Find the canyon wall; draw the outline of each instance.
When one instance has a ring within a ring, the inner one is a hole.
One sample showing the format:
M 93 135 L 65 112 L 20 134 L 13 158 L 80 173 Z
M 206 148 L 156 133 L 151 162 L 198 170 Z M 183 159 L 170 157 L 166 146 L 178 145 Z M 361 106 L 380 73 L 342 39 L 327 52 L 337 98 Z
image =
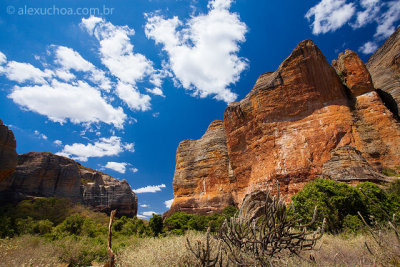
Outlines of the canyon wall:
M 341 147 L 347 147 L 356 156 L 344 159 L 339 162 L 334 158 L 330 165 L 325 165 L 326 170 L 330 166 L 347 166 L 346 162 L 354 158 L 360 159 L 351 172 L 362 166 L 369 169 L 365 172 L 357 171 L 362 176 L 364 172 L 367 176 L 359 179 L 381 181 L 387 178 L 378 174 L 382 168 L 400 166 L 400 125 L 391 107 L 386 101 L 382 101 L 382 94 L 375 90 L 369 71 L 356 53 L 348 50 L 343 53 L 330 65 L 316 45 L 310 39 L 301 42 L 275 72 L 264 73 L 258 79 L 253 88 L 243 100 L 229 104 L 224 113 L 224 122 L 213 122 L 201 140 L 185 140 L 178 146 L 174 182 L 174 201 L 170 210 L 166 216 L 175 211 L 183 211 L 191 213 L 207 213 L 220 210 L 229 204 L 240 206 L 245 195 L 254 191 L 269 188 L 274 190 L 274 183 L 279 182 L 282 193 L 289 197 L 297 192 L 308 182 L 321 176 L 324 164 L 332 159 L 332 152 Z M 335 179 L 335 173 L 326 171 L 325 177 Z
M 53 154 L 48 152 L 32 152 L 18 155 L 18 161 L 15 168 L 15 171 L 0 183 L 0 202 L 13 202 L 36 197 L 57 197 L 70 199 L 74 203 L 80 203 L 93 208 L 94 210 L 108 213 L 112 210 L 116 208 L 119 215 L 134 216 L 137 214 L 137 197 L 130 187 L 126 180 L 120 181 L 106 174 L 85 167 L 71 159 Z

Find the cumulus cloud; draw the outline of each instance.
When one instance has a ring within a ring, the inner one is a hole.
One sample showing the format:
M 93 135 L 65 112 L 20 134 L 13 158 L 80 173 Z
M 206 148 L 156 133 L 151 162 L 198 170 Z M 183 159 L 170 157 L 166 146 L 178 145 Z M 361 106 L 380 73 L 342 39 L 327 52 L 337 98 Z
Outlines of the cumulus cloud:
M 313 17 L 314 19 L 312 23 L 312 32 L 317 35 L 319 34 L 337 30 L 339 28 L 349 21 L 356 11 L 354 3 L 346 3 L 346 0 L 323 0 L 310 9 L 308 11 L 305 16 L 309 21 Z
M 104 20 L 93 16 L 87 19 L 82 19 L 81 25 L 85 30 L 99 41 L 100 45 L 99 50 L 102 62 L 118 80 L 117 95 L 127 104 L 130 109 L 145 111 L 150 109 L 150 96 L 140 93 L 137 87 L 137 83 L 142 81 L 147 77 L 150 83 L 155 84 L 159 87 L 161 83 L 159 71 L 153 69 L 153 62 L 148 59 L 142 54 L 133 52 L 134 47 L 130 41 L 130 36 L 134 35 L 135 31 L 127 26 L 116 26 Z
M 87 161 L 89 157 L 94 157 L 115 156 L 125 151 L 127 146 L 129 147 L 131 144 L 121 142 L 121 138 L 116 136 L 112 136 L 109 138 L 101 138 L 97 141 L 93 143 L 85 144 L 79 143 L 75 143 L 71 145 L 65 145 L 62 151 L 61 151 L 56 154 L 63 156 L 69 157 L 73 159 L 83 161 Z
M 374 22 L 377 26 L 374 36 L 375 40 L 373 45 L 376 46 L 376 43 L 390 36 L 395 30 L 397 26 L 396 22 L 400 20 L 400 0 L 389 1 L 375 0 L 364 0 L 347 2 L 347 0 L 321 0 L 318 4 L 308 10 L 305 16 L 309 21 L 312 21 L 312 32 L 317 35 L 323 33 L 332 32 L 347 24 L 348 24 L 354 29 L 358 29 Z M 368 46 L 365 51 L 369 51 Z M 369 43 L 370 47 L 373 43 Z
M 168 56 L 168 62 L 165 67 L 173 73 L 174 77 L 184 88 L 193 92 L 193 95 L 203 98 L 211 95 L 218 100 L 222 100 L 228 103 L 234 101 L 238 96 L 230 90 L 229 86 L 237 82 L 242 72 L 247 66 L 247 60 L 238 56 L 238 53 L 240 49 L 239 44 L 245 41 L 246 25 L 240 21 L 239 14 L 229 12 L 232 0 L 216 0 L 210 1 L 208 6 L 209 10 L 207 14 L 200 14 L 196 16 L 192 16 L 188 21 L 184 22 L 178 19 L 178 17 L 166 18 L 158 14 L 147 14 L 147 22 L 145 28 L 145 32 L 147 37 L 154 40 L 157 44 L 161 44 L 163 49 Z
M 132 190 L 137 194 L 144 193 L 153 193 L 158 192 L 162 190 L 161 188 L 166 188 L 166 185 L 164 184 L 160 184 L 162 185 L 151 185 L 144 187 Z
M 88 79 L 99 86 L 101 88 L 105 90 L 111 90 L 111 83 L 110 79 L 106 77 L 104 71 L 98 69 L 91 63 L 86 60 L 77 52 L 70 48 L 62 46 L 55 46 L 55 62 L 63 69 L 58 71 L 58 76 L 65 80 L 65 79 L 69 80 L 73 78 L 73 75 L 68 71 L 73 70 L 78 71 L 85 72 L 89 73 Z
M 147 219 L 147 217 L 139 214 L 137 214 L 137 218 L 142 219 Z
M 126 170 L 126 165 L 127 167 L 128 163 L 122 162 L 107 162 L 107 164 L 103 167 L 105 168 L 113 170 L 122 174 L 125 174 Z
M 4 69 L 4 73 L 8 79 L 20 83 L 28 82 L 32 82 L 38 84 L 46 84 L 46 78 L 51 78 L 54 74 L 52 71 L 48 70 L 43 71 L 39 69 L 28 63 L 22 63 L 13 61 L 9 61 Z
M 170 209 L 172 204 L 174 200 L 175 199 L 169 199 L 171 200 L 164 201 L 165 206 L 169 209 L 169 207 Z
M 136 168 L 132 168 L 130 169 L 133 173 L 137 173 L 139 170 Z
M 148 207 L 150 206 L 146 204 L 143 204 L 139 206 L 145 208 Z
M 122 128 L 125 120 L 127 116 L 121 107 L 115 108 L 106 102 L 99 91 L 85 82 L 79 81 L 74 84 L 66 83 L 54 80 L 49 84 L 29 86 L 15 86 L 9 96 L 14 102 L 32 111 L 48 117 L 51 121 L 63 123 L 68 119 L 74 123 L 91 122 L 104 122 L 108 124 L 112 124 L 118 128 Z
M 368 41 L 370 42 L 367 42 L 359 48 L 359 52 L 363 53 L 364 54 L 370 54 L 374 52 L 375 52 L 378 47 L 378 45 L 374 42 Z
M 5 53 L 0 52 L 0 65 L 2 65 L 6 63 L 7 61 L 7 57 L 3 54 Z

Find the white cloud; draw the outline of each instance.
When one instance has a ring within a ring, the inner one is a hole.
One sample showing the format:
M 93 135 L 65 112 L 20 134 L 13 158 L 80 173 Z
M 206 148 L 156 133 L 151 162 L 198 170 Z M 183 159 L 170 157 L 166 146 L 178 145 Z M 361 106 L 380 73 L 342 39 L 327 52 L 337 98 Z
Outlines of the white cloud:
M 46 84 L 46 78 L 50 78 L 54 74 L 52 71 L 48 70 L 43 71 L 37 68 L 32 65 L 27 63 L 23 63 L 11 61 L 5 66 L 4 70 L 6 77 L 10 80 L 18 82 L 18 83 L 31 82 L 38 84 Z
M 73 84 L 65 83 L 54 80 L 49 84 L 21 87 L 16 85 L 9 96 L 14 102 L 30 110 L 46 116 L 53 121 L 63 123 L 68 119 L 73 123 L 85 123 L 102 122 L 113 125 L 118 128 L 122 128 L 124 122 L 127 116 L 120 107 L 116 108 L 107 103 L 101 95 L 99 91 L 82 81 Z
M 380 10 L 381 6 L 380 0 L 361 0 L 360 3 L 361 7 L 365 8 L 364 9 L 363 11 L 358 11 L 356 15 L 356 21 L 354 25 L 351 25 L 355 28 L 359 28 L 373 21 L 377 16 Z
M 90 73 L 88 79 L 92 82 L 96 84 L 101 88 L 105 90 L 111 90 L 111 82 L 105 75 L 104 71 L 98 69 L 91 63 L 86 60 L 77 52 L 70 48 L 62 46 L 56 46 L 55 49 L 55 62 L 61 66 L 64 71 L 64 81 L 66 77 L 66 71 L 72 70 L 86 72 Z M 72 78 L 70 76 L 66 78 Z
M 143 204 L 139 206 L 145 208 L 148 207 L 150 206 L 146 204 Z
M 376 50 L 378 47 L 378 45 L 374 42 L 369 41 L 369 42 L 364 43 L 359 49 L 359 53 L 360 52 L 364 54 L 371 54 L 376 51 Z
M 0 65 L 2 65 L 6 63 L 7 62 L 7 58 L 1 51 L 0 54 Z
M 161 96 L 164 97 L 166 96 L 164 95 L 162 90 L 160 88 L 156 87 L 152 89 L 147 88 L 146 91 L 155 95 Z
M 364 0 L 347 2 L 347 0 L 321 0 L 318 4 L 308 10 L 305 16 L 310 22 L 313 16 L 312 24 L 313 34 L 332 32 L 342 27 L 347 23 L 354 29 L 357 29 L 371 23 L 376 23 L 377 27 L 374 36 L 374 42 L 380 41 L 390 36 L 395 30 L 398 25 L 396 22 L 400 20 L 400 0 L 389 1 L 375 0 Z M 369 51 L 368 46 L 365 51 Z M 351 20 L 355 17 L 354 21 Z
M 151 83 L 161 85 L 160 73 L 153 68 L 153 62 L 149 60 L 142 54 L 133 52 L 134 47 L 130 41 L 130 36 L 134 35 L 135 31 L 127 26 L 116 26 L 102 19 L 91 17 L 87 19 L 82 19 L 81 26 L 85 29 L 99 41 L 100 45 L 99 49 L 102 62 L 119 81 L 117 87 L 117 95 L 127 104 L 130 109 L 145 111 L 150 109 L 150 96 L 140 93 L 137 87 L 137 83 L 142 81 L 147 77 Z
M 398 24 L 394 24 L 400 19 L 400 0 L 395 0 L 397 1 L 391 1 L 387 3 L 386 2 L 387 11 L 382 14 L 377 20 L 378 26 L 375 34 L 374 37 L 378 39 L 378 40 L 387 38 L 388 37 L 395 31 Z
M 154 214 L 159 214 L 157 212 L 151 211 L 144 211 L 146 212 L 142 212 L 142 214 L 143 216 L 150 217 Z
M 34 133 L 35 135 L 44 140 L 47 140 L 49 138 L 47 136 L 41 133 L 37 130 L 35 130 Z
M 107 164 L 103 167 L 114 170 L 115 171 L 120 173 L 125 174 L 126 170 L 126 165 L 127 167 L 128 163 L 122 162 L 107 162 Z
M 120 82 L 117 86 L 116 91 L 116 92 L 120 99 L 122 99 L 128 106 L 131 110 L 140 110 L 145 111 L 150 109 L 150 102 L 151 98 L 147 95 L 142 94 L 135 88 L 130 84 L 128 84 Z
M 170 209 L 172 204 L 174 200 L 175 199 L 169 199 L 171 200 L 164 201 L 165 206 L 169 209 L 169 207 Z
M 213 95 L 215 99 L 224 101 L 228 103 L 233 101 L 238 97 L 228 87 L 238 81 L 243 70 L 247 67 L 247 63 L 246 59 L 238 57 L 238 53 L 240 49 L 239 44 L 245 41 L 245 35 L 247 28 L 245 24 L 241 22 L 238 14 L 228 12 L 232 1 L 228 0 L 209 1 L 209 12 L 206 14 L 201 14 L 193 17 L 185 23 L 181 21 L 176 17 L 166 19 L 159 15 L 147 15 L 147 23 L 145 27 L 145 32 L 147 37 L 154 40 L 157 44 L 161 44 L 169 59 L 167 67 L 171 70 L 175 77 L 185 89 L 193 91 L 193 94 L 202 98 Z
M 70 157 L 75 160 L 86 161 L 91 157 L 115 156 L 125 151 L 125 144 L 121 142 L 121 138 L 116 136 L 112 136 L 109 138 L 101 138 L 97 141 L 91 144 L 91 143 L 87 144 L 75 143 L 71 145 L 65 145 L 62 151 L 61 151 L 56 154 L 63 156 Z
M 166 185 L 164 184 L 160 184 L 162 185 L 155 185 L 153 186 L 151 185 L 144 187 L 132 190 L 137 194 L 142 193 L 153 193 L 158 192 L 162 190 L 161 188 L 166 188 Z
M 132 168 L 130 169 L 133 173 L 137 173 L 139 170 L 136 168 Z
M 142 219 L 147 219 L 147 217 L 139 214 L 137 214 L 137 218 Z
M 353 3 L 346 4 L 346 0 L 323 0 L 310 9 L 308 11 L 305 16 L 308 20 L 311 20 L 311 17 L 314 17 L 314 21 L 312 22 L 313 34 L 328 33 L 326 32 L 334 31 L 341 27 L 349 21 L 354 14 L 356 10 Z
M 55 140 L 54 143 L 55 145 L 60 146 L 62 145 L 62 141 L 60 140 Z

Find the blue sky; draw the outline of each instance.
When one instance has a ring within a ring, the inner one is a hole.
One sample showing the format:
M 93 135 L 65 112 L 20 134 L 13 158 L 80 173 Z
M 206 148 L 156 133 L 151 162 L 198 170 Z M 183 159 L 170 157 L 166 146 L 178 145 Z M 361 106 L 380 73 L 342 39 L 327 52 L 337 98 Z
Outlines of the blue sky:
M 274 71 L 300 41 L 312 38 L 330 61 L 347 48 L 357 51 L 364 61 L 399 26 L 400 12 L 400 1 L 365 0 L 267 1 L 235 0 L 185 1 L 181 0 L 45 1 L 13 1 L 3 0 L 0 4 L 0 118 L 13 130 L 17 140 L 17 152 L 48 151 L 73 158 L 86 166 L 103 171 L 119 179 L 126 179 L 139 195 L 139 216 L 146 218 L 153 212 L 162 213 L 167 210 L 166 201 L 171 200 L 176 148 L 181 140 L 200 138 L 212 120 L 221 119 L 228 102 L 242 99 L 251 89 L 258 76 L 264 72 Z

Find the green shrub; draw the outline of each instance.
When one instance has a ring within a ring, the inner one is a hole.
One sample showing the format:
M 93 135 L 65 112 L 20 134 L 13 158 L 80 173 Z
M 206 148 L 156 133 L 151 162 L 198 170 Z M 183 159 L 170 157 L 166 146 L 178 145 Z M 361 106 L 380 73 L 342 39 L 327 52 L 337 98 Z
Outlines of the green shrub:
M 154 236 L 158 236 L 162 231 L 163 227 L 163 220 L 161 216 L 162 215 L 154 214 L 153 214 L 152 218 L 150 218 L 149 222 L 149 226 L 152 231 L 154 235 Z

